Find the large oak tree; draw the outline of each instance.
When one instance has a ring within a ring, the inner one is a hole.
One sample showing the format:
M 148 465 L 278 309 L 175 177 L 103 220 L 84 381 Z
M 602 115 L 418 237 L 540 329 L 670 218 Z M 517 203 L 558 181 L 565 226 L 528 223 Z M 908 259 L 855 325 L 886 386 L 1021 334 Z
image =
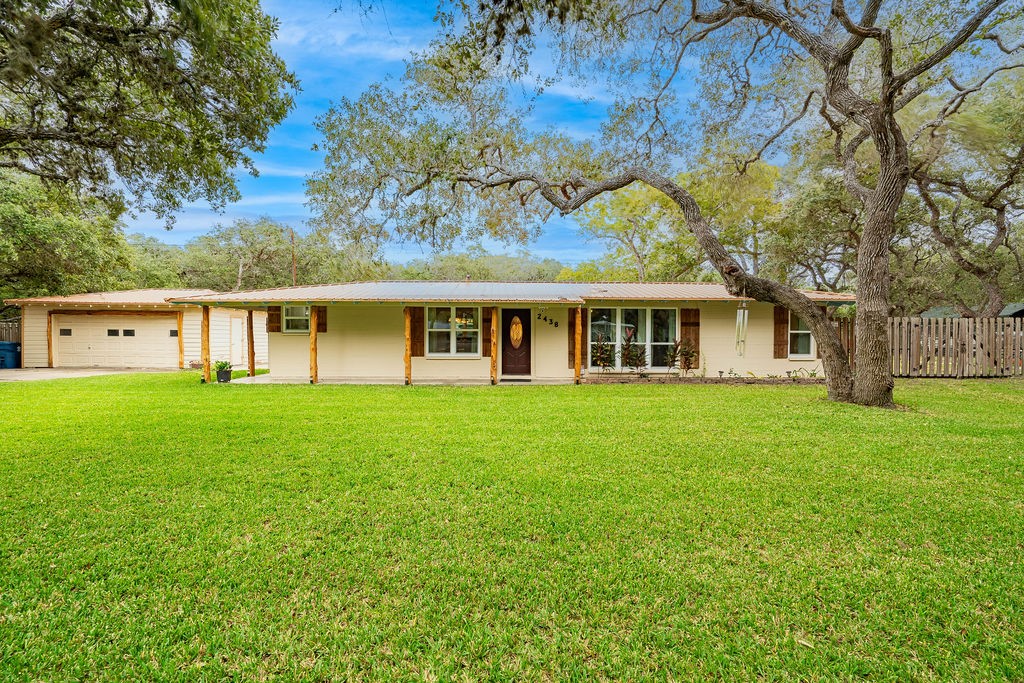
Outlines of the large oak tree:
M 325 137 L 326 169 L 310 181 L 309 192 L 320 223 L 358 240 L 412 239 L 446 247 L 454 240 L 489 235 L 526 241 L 551 212 L 570 213 L 600 196 L 638 182 L 657 190 L 679 207 L 688 228 L 732 292 L 787 307 L 808 322 L 819 344 L 831 399 L 888 407 L 893 402 L 887 327 L 889 311 L 890 253 L 895 218 L 911 181 L 910 143 L 900 112 L 924 95 L 954 103 L 982 90 L 993 73 L 1020 66 L 1020 0 L 887 1 L 705 0 L 675 3 L 632 0 L 511 0 L 459 8 L 430 49 L 412 60 L 399 88 L 373 86 L 357 100 L 342 99 L 319 123 Z M 720 140 L 745 140 L 744 149 L 736 150 L 737 171 L 772 151 L 812 117 L 828 126 L 846 190 L 862 208 L 863 218 L 857 249 L 857 359 L 853 370 L 834 328 L 817 306 L 793 287 L 748 272 L 723 243 L 692 190 L 676 179 L 687 163 Z M 551 54 L 560 76 L 577 85 L 600 81 L 616 98 L 599 137 L 581 141 L 555 130 L 536 133 L 525 126 L 529 103 L 520 95 L 530 83 L 548 83 L 531 69 L 531 57 L 546 61 Z
M 0 168 L 15 169 L 119 202 L 127 196 L 139 208 L 148 208 L 168 219 L 184 201 L 204 199 L 216 207 L 239 197 L 233 176 L 238 168 L 252 170 L 249 151 L 262 151 L 269 130 L 284 118 L 292 105 L 291 92 L 297 82 L 270 48 L 278 23 L 263 13 L 257 0 L 0 0 Z

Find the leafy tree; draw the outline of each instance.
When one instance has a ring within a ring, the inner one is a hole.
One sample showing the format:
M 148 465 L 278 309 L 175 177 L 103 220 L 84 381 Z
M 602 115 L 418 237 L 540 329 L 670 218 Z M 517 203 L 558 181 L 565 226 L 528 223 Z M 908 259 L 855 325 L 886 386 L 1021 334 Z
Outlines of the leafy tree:
M 618 254 L 609 254 L 600 259 L 584 261 L 573 267 L 564 266 L 554 279 L 563 282 L 594 282 L 637 281 L 637 271 L 630 263 L 622 261 Z
M 720 241 L 752 276 L 759 276 L 764 268 L 768 257 L 766 243 L 771 231 L 771 224 L 781 210 L 778 199 L 779 168 L 761 161 L 750 162 L 741 174 L 720 150 L 697 161 L 696 170 L 679 178 L 678 183 L 690 188 L 694 198 L 701 206 L 711 227 L 717 234 Z M 694 243 L 693 247 L 699 251 L 699 246 Z
M 462 7 L 430 49 L 411 62 L 398 91 L 375 85 L 356 101 L 343 99 L 318 123 L 325 137 L 326 169 L 310 181 L 309 192 L 320 222 L 359 240 L 410 239 L 441 246 L 478 233 L 515 241 L 529 240 L 549 212 L 572 213 L 601 195 L 638 182 L 661 192 L 681 210 L 688 228 L 731 292 L 786 306 L 808 322 L 821 350 L 831 399 L 881 406 L 893 404 L 887 331 L 890 272 L 889 248 L 895 236 L 895 219 L 910 182 L 910 147 L 898 113 L 924 94 L 954 100 L 981 89 L 991 71 L 1018 65 L 1019 56 L 1009 39 L 1020 34 L 1019 8 L 1009 0 L 943 4 L 868 0 L 849 10 L 843 0 L 794 4 L 769 0 L 727 0 L 708 6 L 701 3 L 637 3 L 632 0 L 533 0 Z M 739 170 L 787 138 L 813 113 L 831 129 L 846 190 L 863 206 L 864 218 L 857 249 L 858 302 L 856 371 L 852 370 L 835 329 L 815 304 L 791 286 L 749 273 L 720 239 L 691 188 L 679 182 L 672 166 L 695 156 L 694 142 L 743 139 Z M 616 98 L 599 139 L 580 141 L 550 130 L 532 134 L 524 127 L 525 112 L 509 94 L 530 76 L 529 57 L 549 47 L 564 75 L 592 79 L 603 72 Z M 695 59 L 701 66 L 695 74 L 685 67 Z
M 670 240 L 672 233 L 671 226 L 674 218 L 671 205 L 661 199 L 659 194 L 644 186 L 636 185 L 598 199 L 582 208 L 577 217 L 582 237 L 587 240 L 595 240 L 605 245 L 611 251 L 610 256 L 616 263 L 630 263 L 635 271 L 635 275 L 626 279 L 643 282 L 647 279 L 657 244 Z
M 549 281 L 555 278 L 562 269 L 562 264 L 552 259 L 539 259 L 524 251 L 516 255 L 491 254 L 479 247 L 464 253 L 449 253 L 435 254 L 426 259 L 414 260 L 403 266 L 393 267 L 392 277 L 399 279 L 428 280 L 445 280 L 449 281 L 469 279 L 483 281 L 511 281 L 516 282 L 539 281 Z
M 181 276 L 183 253 L 182 248 L 164 243 L 154 237 L 140 234 L 128 235 L 127 241 L 130 252 L 130 267 L 124 278 L 134 288 L 171 288 L 184 287 Z
M 139 205 L 167 218 L 184 202 L 201 198 L 218 207 L 239 197 L 233 175 L 237 167 L 254 170 L 246 150 L 262 151 L 269 131 L 292 107 L 290 92 L 298 83 L 270 47 L 278 24 L 261 11 L 258 0 L 4 0 L 0 14 L 0 168 L 12 168 L 121 201 L 122 189 Z
M 0 299 L 65 294 L 120 288 L 126 285 L 124 274 L 131 266 L 131 254 L 118 219 L 103 203 L 89 197 L 77 203 L 45 187 L 36 178 L 8 172 L 0 174 Z
M 1020 292 L 1024 274 L 1021 249 L 1020 211 L 1024 205 L 1024 86 L 1018 78 L 1000 78 L 985 92 L 969 100 L 966 91 L 961 98 L 948 102 L 932 102 L 922 113 L 924 119 L 915 132 L 921 143 L 912 168 L 914 188 L 927 210 L 926 226 L 929 234 L 945 251 L 969 284 L 951 291 L 951 301 L 962 315 L 988 317 L 995 316 L 1002 309 L 1009 291 Z
M 265 217 L 255 220 L 239 219 L 228 225 L 218 225 L 210 232 L 195 238 L 186 245 L 182 267 L 182 279 L 192 286 L 222 291 L 279 287 L 292 285 L 293 247 L 291 228 Z M 304 277 L 307 260 L 301 238 L 297 238 L 295 245 L 295 261 L 297 274 L 301 252 Z

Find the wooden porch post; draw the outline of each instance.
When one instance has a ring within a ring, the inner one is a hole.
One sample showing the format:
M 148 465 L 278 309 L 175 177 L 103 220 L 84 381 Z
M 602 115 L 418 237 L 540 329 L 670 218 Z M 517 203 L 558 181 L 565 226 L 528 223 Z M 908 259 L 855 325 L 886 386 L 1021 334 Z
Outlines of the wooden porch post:
M 247 341 L 248 363 L 248 376 L 253 377 L 256 375 L 256 365 L 253 324 L 254 314 L 252 308 L 247 311 Z
M 582 307 L 578 307 L 575 317 L 575 321 L 574 370 L 574 380 L 576 384 L 580 384 L 581 378 L 582 342 Z
M 184 369 L 184 348 L 183 325 L 183 319 L 184 311 L 178 310 L 176 317 L 177 338 L 178 354 L 178 365 L 179 369 Z
M 310 352 L 309 356 L 310 360 L 310 384 L 318 384 L 317 329 L 319 322 L 319 306 L 310 306 Z
M 53 353 L 52 326 L 52 311 L 47 311 L 47 325 L 46 329 L 47 347 L 48 361 L 47 368 L 54 368 Z M 24 314 L 23 314 L 21 322 L 22 327 L 25 325 Z M 24 358 L 25 352 L 25 348 L 23 344 L 22 349 L 22 355 Z
M 209 383 L 211 379 L 210 346 L 210 307 L 206 305 L 202 305 L 201 330 L 201 350 L 202 372 L 202 382 Z
M 492 307 L 491 312 L 490 349 L 490 362 L 491 384 L 495 386 L 498 382 L 498 335 L 499 326 L 498 321 L 499 311 L 498 307 Z
M 412 342 L 411 338 L 412 324 L 412 312 L 410 307 L 406 306 L 404 309 L 404 335 L 405 339 L 404 360 L 405 384 L 412 385 Z

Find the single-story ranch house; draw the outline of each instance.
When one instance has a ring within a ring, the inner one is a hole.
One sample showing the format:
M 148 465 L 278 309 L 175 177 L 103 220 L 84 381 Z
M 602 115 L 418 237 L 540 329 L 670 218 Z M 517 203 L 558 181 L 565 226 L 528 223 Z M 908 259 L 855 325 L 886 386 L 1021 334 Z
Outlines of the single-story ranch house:
M 668 372 L 667 360 L 676 341 L 685 339 L 696 354 L 696 373 L 717 378 L 719 372 L 762 376 L 820 369 L 815 343 L 805 323 L 785 309 L 731 295 L 720 283 L 551 283 L 390 281 L 350 283 L 171 297 L 172 303 L 208 308 L 267 311 L 270 377 L 281 380 L 387 383 L 496 383 L 504 381 L 577 382 L 588 373 L 629 371 L 620 358 L 624 343 L 643 350 L 649 373 Z M 805 294 L 826 307 L 852 303 L 854 295 L 809 291 Z
M 201 362 L 201 345 L 203 308 L 197 305 L 172 305 L 166 300 L 212 294 L 212 290 L 144 289 L 136 290 L 6 300 L 7 304 L 21 306 L 22 368 L 50 367 L 185 368 Z M 214 359 L 229 360 L 235 367 L 256 366 L 266 367 L 267 355 L 266 312 L 218 309 L 209 314 L 209 349 Z M 247 331 L 253 329 L 251 354 Z

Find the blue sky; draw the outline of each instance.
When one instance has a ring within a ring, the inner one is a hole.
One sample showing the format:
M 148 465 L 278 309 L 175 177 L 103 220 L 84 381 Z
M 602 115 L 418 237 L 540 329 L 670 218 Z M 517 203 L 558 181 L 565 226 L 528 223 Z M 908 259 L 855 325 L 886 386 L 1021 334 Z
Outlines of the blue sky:
M 296 96 L 296 105 L 288 118 L 271 133 L 265 153 L 254 156 L 260 177 L 239 176 L 242 199 L 218 214 L 204 203 L 186 206 L 178 215 L 175 227 L 168 232 L 153 216 L 143 215 L 128 220 L 128 230 L 154 236 L 168 243 L 181 244 L 209 230 L 217 223 L 266 215 L 302 230 L 309 213 L 305 206 L 304 178 L 322 166 L 322 157 L 310 147 L 320 139 L 313 122 L 333 101 L 343 96 L 355 98 L 371 83 L 400 76 L 410 51 L 425 48 L 435 31 L 433 3 L 376 2 L 371 13 L 364 12 L 354 0 L 345 1 L 338 10 L 338 0 L 264 0 L 265 11 L 281 20 L 275 49 L 301 81 L 302 89 Z M 607 103 L 599 95 L 565 83 L 552 87 L 537 101 L 531 125 L 541 129 L 555 124 L 575 136 L 584 137 L 597 133 Z M 534 254 L 572 264 L 601 255 L 600 245 L 586 243 L 578 236 L 574 220 L 552 218 L 540 239 L 528 248 Z M 402 262 L 426 255 L 419 245 L 405 244 L 388 249 L 389 259 Z M 490 252 L 516 252 L 517 248 L 488 243 Z M 580 94 L 591 95 L 590 101 L 581 101 Z

